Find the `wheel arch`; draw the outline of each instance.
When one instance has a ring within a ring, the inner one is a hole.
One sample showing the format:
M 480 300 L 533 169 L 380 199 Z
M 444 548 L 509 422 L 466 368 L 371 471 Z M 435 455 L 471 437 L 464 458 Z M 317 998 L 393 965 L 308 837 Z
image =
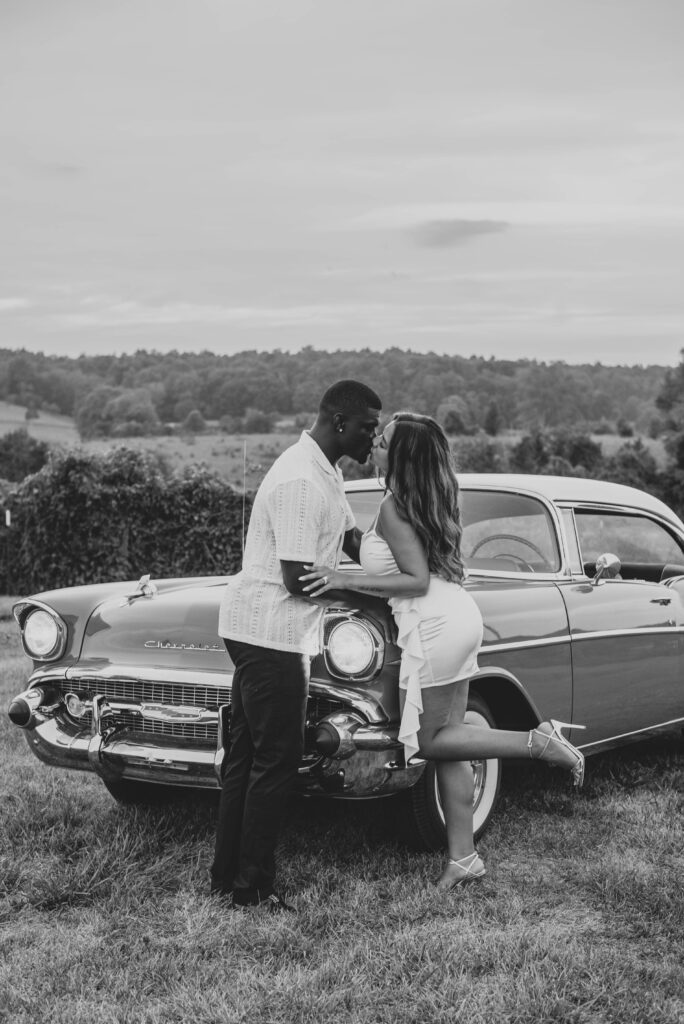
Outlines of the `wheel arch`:
M 538 725 L 542 718 L 534 702 L 526 692 L 518 680 L 510 673 L 503 669 L 491 669 L 480 673 L 471 680 L 470 691 L 482 698 L 491 712 L 499 729 L 520 730 L 525 731 Z

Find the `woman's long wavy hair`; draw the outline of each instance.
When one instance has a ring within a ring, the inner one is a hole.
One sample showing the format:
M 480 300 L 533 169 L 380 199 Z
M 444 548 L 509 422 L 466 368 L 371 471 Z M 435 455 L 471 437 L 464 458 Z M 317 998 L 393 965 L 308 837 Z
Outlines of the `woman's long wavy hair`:
M 466 573 L 461 553 L 462 526 L 459 505 L 459 489 L 448 439 L 439 424 L 429 416 L 408 412 L 398 412 L 391 418 L 395 425 L 388 449 L 388 466 L 385 481 L 387 487 L 392 493 L 399 512 L 415 529 L 426 550 L 429 570 L 450 581 L 462 581 Z

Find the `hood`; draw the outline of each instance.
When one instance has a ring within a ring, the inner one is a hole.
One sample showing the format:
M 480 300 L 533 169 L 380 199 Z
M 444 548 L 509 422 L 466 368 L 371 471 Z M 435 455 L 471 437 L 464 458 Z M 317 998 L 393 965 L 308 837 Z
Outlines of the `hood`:
M 200 581 L 174 581 L 174 585 L 162 584 L 155 596 L 130 598 L 119 595 L 107 598 L 93 611 L 86 625 L 80 659 L 81 666 L 88 665 L 94 669 L 110 666 L 144 666 L 172 670 L 222 671 L 228 658 L 223 641 L 217 634 L 218 610 L 226 578 Z

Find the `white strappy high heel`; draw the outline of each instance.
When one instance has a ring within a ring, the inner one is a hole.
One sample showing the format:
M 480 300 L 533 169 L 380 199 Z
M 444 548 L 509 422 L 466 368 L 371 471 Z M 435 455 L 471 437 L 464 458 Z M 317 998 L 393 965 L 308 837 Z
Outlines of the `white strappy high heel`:
M 450 884 L 442 886 L 437 886 L 443 891 L 449 891 L 463 885 L 476 880 L 482 877 L 487 873 L 484 864 L 476 850 L 474 852 L 458 860 L 451 858 L 448 859 L 448 865 L 458 866 L 464 873 L 456 879 Z M 477 861 L 480 868 L 476 870 Z
M 574 786 L 581 787 L 584 779 L 585 763 L 584 755 L 563 736 L 561 730 L 565 728 L 584 729 L 586 726 L 559 722 L 553 718 L 539 725 L 549 724 L 551 728 L 551 733 L 541 732 L 539 727 L 530 730 L 527 744 L 531 758 L 538 759 L 554 764 L 559 765 L 558 756 L 553 749 L 549 750 L 549 745 L 554 741 L 574 756 L 575 760 L 573 765 L 566 765 L 571 771 Z M 535 735 L 546 742 L 538 753 L 533 751 L 533 739 Z

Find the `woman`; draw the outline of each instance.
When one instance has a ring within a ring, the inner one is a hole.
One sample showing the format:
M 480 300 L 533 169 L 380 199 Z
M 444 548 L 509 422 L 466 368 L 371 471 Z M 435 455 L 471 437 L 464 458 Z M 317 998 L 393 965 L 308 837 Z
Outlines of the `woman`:
M 478 607 L 463 585 L 466 573 L 461 554 L 461 529 L 457 482 L 448 441 L 441 427 L 431 417 L 404 412 L 395 415 L 375 442 L 372 458 L 379 472 L 384 475 L 387 490 L 374 523 L 362 539 L 360 558 L 363 573 L 343 573 L 325 566 L 310 566 L 305 589 L 313 598 L 335 588 L 387 597 L 398 627 L 398 642 L 402 650 L 400 675 L 401 721 L 399 737 L 404 744 L 407 759 L 417 754 L 435 761 L 440 796 L 445 816 L 449 859 L 436 885 L 442 891 L 483 876 L 486 869 L 473 844 L 473 775 L 470 760 L 482 758 L 530 756 L 571 769 L 575 786 L 583 784 L 584 756 L 560 734 L 562 724 L 551 720 L 528 732 L 493 730 L 464 723 L 470 678 L 477 670 L 477 656 L 482 640 L 482 621 Z

